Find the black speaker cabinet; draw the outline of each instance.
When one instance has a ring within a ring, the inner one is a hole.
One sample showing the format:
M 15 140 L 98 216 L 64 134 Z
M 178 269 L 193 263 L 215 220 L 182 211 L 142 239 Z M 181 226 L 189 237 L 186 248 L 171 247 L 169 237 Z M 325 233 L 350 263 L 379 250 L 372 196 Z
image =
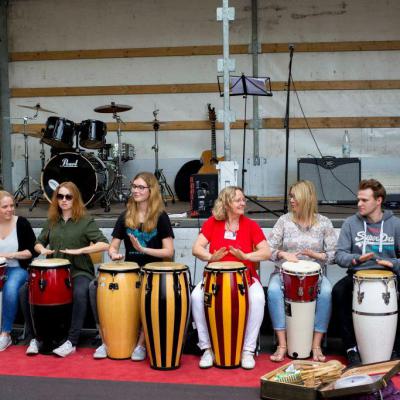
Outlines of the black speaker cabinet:
M 191 213 L 191 217 L 195 217 L 208 218 L 211 214 L 212 209 L 215 201 L 218 196 L 218 174 L 195 174 L 190 176 L 190 193 Z
M 308 180 L 314 183 L 317 193 L 318 200 L 320 204 L 356 204 L 357 200 L 357 196 L 358 186 L 361 179 L 361 161 L 357 158 L 346 158 L 324 157 L 322 158 L 304 158 L 298 159 L 298 169 L 297 174 L 298 180 Z

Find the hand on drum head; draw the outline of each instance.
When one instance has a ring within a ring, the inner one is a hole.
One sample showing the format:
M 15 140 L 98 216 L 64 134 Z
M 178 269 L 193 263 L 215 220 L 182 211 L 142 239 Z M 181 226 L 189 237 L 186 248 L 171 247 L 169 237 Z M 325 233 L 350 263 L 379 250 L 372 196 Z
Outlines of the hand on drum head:
M 123 254 L 117 253 L 113 253 L 109 254 L 109 255 L 112 261 L 116 261 L 121 260 L 124 258 Z
M 40 252 L 41 255 L 45 255 L 46 256 L 54 254 L 54 252 L 56 251 L 45 248 L 43 248 Z
M 247 260 L 248 258 L 247 254 L 242 251 L 242 250 L 235 248 L 232 246 L 230 246 L 229 249 L 229 253 L 236 257 L 237 258 L 241 260 Z
M 16 255 L 15 254 L 14 252 L 3 252 L 5 253 L 0 253 L 0 257 L 2 257 L 8 259 L 14 259 Z
M 380 260 L 376 260 L 377 264 L 381 266 L 383 266 L 389 268 L 393 268 L 393 263 L 391 261 L 387 260 L 379 259 Z
M 359 258 L 358 260 L 353 260 L 353 264 L 358 264 L 363 263 L 374 258 L 375 256 L 375 254 L 371 252 L 371 253 L 362 254 Z
M 83 254 L 82 249 L 63 249 L 65 250 L 60 250 L 61 253 L 72 255 L 79 255 Z
M 133 235 L 132 234 L 128 234 L 129 237 L 133 247 L 134 247 L 134 249 L 141 253 L 145 253 L 144 248 L 140 243 L 137 238 Z
M 314 251 L 310 249 L 305 249 L 301 251 L 300 254 L 307 256 L 316 260 L 323 261 L 326 259 L 326 253 L 321 253 Z
M 301 253 L 299 252 L 293 253 L 281 251 L 279 251 L 279 258 L 291 262 L 298 262 L 299 260 L 297 256 Z
M 226 247 L 223 247 L 218 250 L 217 250 L 213 253 L 208 261 L 209 262 L 215 262 L 220 260 L 228 254 L 228 252 L 226 249 Z

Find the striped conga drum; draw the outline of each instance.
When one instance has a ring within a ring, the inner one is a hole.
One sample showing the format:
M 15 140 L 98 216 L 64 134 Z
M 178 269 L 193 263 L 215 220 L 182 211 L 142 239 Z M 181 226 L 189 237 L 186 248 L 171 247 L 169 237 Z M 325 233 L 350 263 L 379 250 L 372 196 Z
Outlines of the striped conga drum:
M 133 350 L 137 343 L 140 324 L 140 269 L 139 265 L 133 262 L 112 262 L 101 264 L 99 268 L 97 295 L 97 306 L 98 310 L 101 334 L 103 341 L 106 346 L 108 357 L 114 359 L 125 359 L 130 358 Z
M 189 316 L 190 304 L 189 275 L 188 267 L 182 264 L 171 262 L 155 262 L 147 264 L 143 267 L 143 272 L 141 298 L 141 318 L 146 341 L 146 345 L 151 367 L 155 369 L 166 370 L 175 369 L 179 367 L 186 329 Z
M 246 266 L 239 262 L 216 262 L 206 265 L 204 272 L 204 303 L 206 320 L 217 367 L 230 368 L 240 367 L 241 356 L 247 320 L 249 303 L 248 298 L 248 285 L 245 273 Z
M 6 266 L 7 268 L 6 260 L 4 257 L 0 257 L 0 326 L 1 328 L 2 320 L 2 294 L 3 288 L 6 278 Z
M 40 350 L 43 353 L 49 353 L 55 348 L 65 341 L 71 323 L 72 303 L 73 298 L 72 293 L 71 268 L 70 261 L 66 259 L 51 258 L 49 259 L 37 259 L 33 260 L 29 268 L 29 278 L 28 282 L 29 294 L 29 301 L 32 320 L 36 338 L 42 343 Z

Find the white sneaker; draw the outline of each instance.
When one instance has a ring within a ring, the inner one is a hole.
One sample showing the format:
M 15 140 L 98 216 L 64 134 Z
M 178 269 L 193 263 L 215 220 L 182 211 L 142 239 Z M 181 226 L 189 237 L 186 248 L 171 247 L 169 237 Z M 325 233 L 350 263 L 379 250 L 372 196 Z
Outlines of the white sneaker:
M 131 356 L 131 359 L 134 361 L 143 361 L 146 357 L 146 348 L 143 346 L 138 345 L 134 350 Z
M 0 351 L 3 351 L 7 349 L 12 343 L 12 341 L 11 336 L 7 335 L 8 336 L 0 336 Z
M 102 359 L 107 358 L 107 351 L 106 346 L 104 343 L 96 349 L 93 355 L 93 358 L 96 359 Z
M 254 354 L 252 352 L 248 351 L 244 351 L 242 352 L 241 361 L 241 366 L 243 369 L 247 369 L 249 370 L 254 368 L 255 366 Z
M 53 350 L 53 353 L 61 357 L 65 357 L 75 352 L 76 351 L 76 347 L 72 345 L 72 344 L 68 339 L 66 342 L 57 348 Z
M 37 340 L 36 339 L 32 339 L 29 344 L 28 349 L 27 347 L 26 354 L 29 355 L 37 355 L 39 352 L 39 344 Z
M 199 367 L 203 369 L 212 367 L 214 362 L 214 356 L 212 351 L 210 348 L 205 350 L 201 358 L 199 363 Z

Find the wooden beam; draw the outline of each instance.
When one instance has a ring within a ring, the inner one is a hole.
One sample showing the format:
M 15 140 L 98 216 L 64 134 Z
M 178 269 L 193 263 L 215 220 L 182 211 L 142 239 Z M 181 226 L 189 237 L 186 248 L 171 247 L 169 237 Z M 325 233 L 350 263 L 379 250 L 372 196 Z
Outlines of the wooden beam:
M 222 46 L 218 45 L 200 45 L 198 46 L 160 47 L 150 48 L 135 48 L 113 49 L 81 50 L 57 51 L 12 52 L 9 59 L 11 62 L 24 61 L 65 60 L 93 59 L 124 58 L 162 57 L 181 56 L 198 56 L 219 55 L 223 53 Z M 326 42 L 294 43 L 296 52 L 336 52 L 359 51 L 391 51 L 400 50 L 400 41 L 358 41 L 336 42 Z M 288 43 L 263 43 L 261 46 L 261 53 L 284 53 L 288 52 Z M 230 54 L 249 54 L 249 46 L 246 44 L 234 44 L 230 46 Z
M 308 118 L 308 123 L 311 129 L 351 128 L 400 128 L 400 117 L 382 117 L 374 116 L 372 117 L 312 117 Z M 160 133 L 167 131 L 190 131 L 203 130 L 209 132 L 211 123 L 207 120 L 201 120 L 199 121 L 173 121 L 161 122 L 160 127 Z M 147 122 L 127 122 L 123 127 L 123 132 L 144 132 L 153 130 L 152 121 Z M 262 120 L 262 129 L 284 129 L 284 122 L 283 118 L 266 118 Z M 306 121 L 302 118 L 290 118 L 290 129 L 307 129 Z M 39 137 L 41 129 L 45 127 L 44 124 L 29 124 L 28 128 L 31 136 Z M 239 120 L 232 124 L 232 130 L 243 130 L 243 120 Z M 23 124 L 12 124 L 12 130 L 14 134 L 19 133 L 23 131 Z M 107 123 L 107 127 L 108 131 L 117 131 L 117 123 Z M 216 123 L 216 129 L 223 129 L 222 123 Z
M 159 94 L 200 93 L 219 93 L 218 83 L 193 83 L 191 84 L 132 85 L 102 86 L 53 87 L 33 88 L 11 88 L 10 92 L 11 98 L 51 97 L 74 96 L 128 95 Z M 299 81 L 295 83 L 296 89 L 301 91 L 352 90 L 391 90 L 400 89 L 400 80 L 351 80 L 343 81 Z M 286 82 L 282 81 L 272 82 L 272 91 L 282 91 L 286 90 Z

